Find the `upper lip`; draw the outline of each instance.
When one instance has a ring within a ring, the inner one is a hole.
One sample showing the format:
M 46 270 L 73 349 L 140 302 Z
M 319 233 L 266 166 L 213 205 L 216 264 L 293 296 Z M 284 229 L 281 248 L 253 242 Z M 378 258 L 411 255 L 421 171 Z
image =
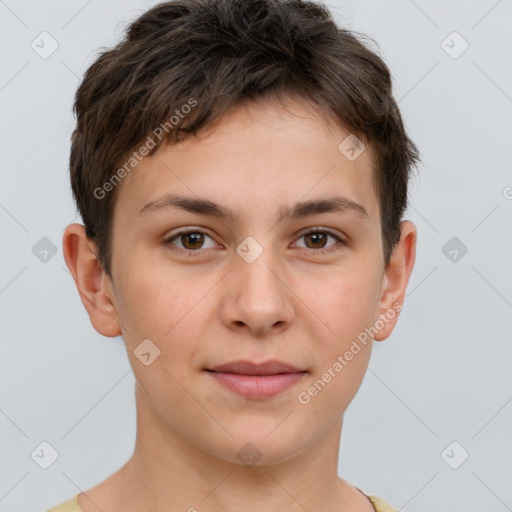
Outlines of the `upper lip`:
M 292 373 L 303 372 L 305 371 L 279 360 L 271 360 L 260 363 L 255 363 L 244 360 L 237 360 L 225 364 L 207 368 L 207 370 L 218 372 L 232 373 L 250 375 L 272 375 L 282 373 Z

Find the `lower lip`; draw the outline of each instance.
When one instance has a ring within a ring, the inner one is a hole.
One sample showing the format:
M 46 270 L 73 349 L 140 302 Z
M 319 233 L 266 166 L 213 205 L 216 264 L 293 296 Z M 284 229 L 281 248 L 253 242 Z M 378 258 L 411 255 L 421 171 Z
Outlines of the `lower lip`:
M 250 399 L 259 399 L 270 398 L 290 388 L 300 381 L 307 372 L 287 373 L 271 375 L 248 375 L 209 371 L 207 372 L 221 384 L 236 393 Z

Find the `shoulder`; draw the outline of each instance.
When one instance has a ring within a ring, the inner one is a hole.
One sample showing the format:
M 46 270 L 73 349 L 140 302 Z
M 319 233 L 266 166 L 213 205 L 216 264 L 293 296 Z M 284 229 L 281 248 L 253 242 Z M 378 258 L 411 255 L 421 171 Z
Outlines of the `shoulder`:
M 79 504 L 78 499 L 79 493 L 72 498 L 47 510 L 46 512 L 83 512 Z
M 376 512 L 397 512 L 397 510 L 381 498 L 374 496 L 370 495 L 368 497 L 372 503 L 374 507 Z

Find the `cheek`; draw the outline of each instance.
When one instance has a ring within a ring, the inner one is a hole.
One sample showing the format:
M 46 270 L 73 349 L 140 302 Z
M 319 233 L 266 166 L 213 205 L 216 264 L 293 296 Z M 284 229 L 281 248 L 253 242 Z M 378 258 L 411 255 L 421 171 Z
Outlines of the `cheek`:
M 330 329 L 323 338 L 323 342 L 317 344 L 319 359 L 317 371 L 310 383 L 313 387 L 310 391 L 318 397 L 311 400 L 311 410 L 320 414 L 330 414 L 325 411 L 340 412 L 344 411 L 359 389 L 366 372 L 371 353 L 372 340 L 364 330 L 374 324 L 376 311 L 379 300 L 380 279 L 374 262 L 365 264 L 353 265 L 332 274 L 324 286 L 311 295 L 313 302 L 311 309 L 319 312 L 319 316 Z
M 305 297 L 304 303 L 310 308 L 310 317 L 314 316 L 322 321 L 323 325 L 329 328 L 325 335 L 333 340 L 333 347 L 339 348 L 342 343 L 350 340 L 373 323 L 379 300 L 378 287 L 380 283 L 377 276 L 371 273 L 370 267 L 351 267 L 331 272 L 327 275 L 315 278 L 309 277 L 303 279 L 297 294 L 301 297 Z
M 200 293 L 197 289 L 198 285 L 188 281 L 184 282 L 177 274 L 165 273 L 165 269 L 158 269 L 153 266 L 135 265 L 128 270 L 120 288 L 123 299 L 120 305 L 120 314 L 125 322 L 129 336 L 141 336 L 163 340 L 194 307 Z
M 188 365 L 183 362 L 190 360 L 190 351 L 194 348 L 188 341 L 184 332 L 194 312 L 194 306 L 197 302 L 195 294 L 183 292 L 187 287 L 173 279 L 164 280 L 160 274 L 158 280 L 154 271 L 146 272 L 130 272 L 130 278 L 124 282 L 122 291 L 124 299 L 121 308 L 123 324 L 126 328 L 123 336 L 132 368 L 135 376 L 155 410 L 165 415 L 165 407 L 159 411 L 161 403 L 181 403 L 184 398 L 181 383 L 187 379 Z M 147 358 L 144 362 L 144 354 L 149 354 Z
M 124 298 L 121 309 L 122 325 L 126 327 L 123 336 L 127 348 L 131 353 L 132 365 L 135 373 L 140 365 L 134 352 L 143 340 L 150 339 L 160 351 L 156 362 L 159 369 L 166 369 L 180 381 L 188 379 L 189 362 L 194 359 L 201 346 L 197 340 L 208 338 L 201 335 L 201 326 L 208 326 L 208 315 L 212 315 L 211 308 L 212 283 L 188 278 L 178 277 L 175 271 L 163 278 L 164 272 L 156 272 L 152 270 L 137 273 L 134 268 L 129 277 L 123 284 L 122 293 Z

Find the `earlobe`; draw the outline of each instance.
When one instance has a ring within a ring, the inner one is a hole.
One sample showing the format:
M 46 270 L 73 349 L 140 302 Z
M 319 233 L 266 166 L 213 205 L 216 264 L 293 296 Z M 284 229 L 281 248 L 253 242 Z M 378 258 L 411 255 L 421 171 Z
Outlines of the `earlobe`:
M 383 327 L 375 334 L 374 341 L 381 341 L 389 337 L 397 322 L 405 296 L 406 289 L 415 261 L 417 234 L 416 226 L 410 221 L 402 221 L 400 225 L 401 231 L 401 237 L 391 256 L 390 263 L 386 269 L 383 279 L 382 293 L 379 305 L 379 324 Z
M 104 272 L 96 256 L 94 243 L 87 237 L 84 225 L 73 223 L 66 227 L 62 239 L 64 259 L 77 287 L 81 300 L 89 315 L 93 327 L 101 334 L 108 337 L 115 337 L 121 334 L 121 329 L 119 324 L 117 312 L 111 291 L 106 287 Z

